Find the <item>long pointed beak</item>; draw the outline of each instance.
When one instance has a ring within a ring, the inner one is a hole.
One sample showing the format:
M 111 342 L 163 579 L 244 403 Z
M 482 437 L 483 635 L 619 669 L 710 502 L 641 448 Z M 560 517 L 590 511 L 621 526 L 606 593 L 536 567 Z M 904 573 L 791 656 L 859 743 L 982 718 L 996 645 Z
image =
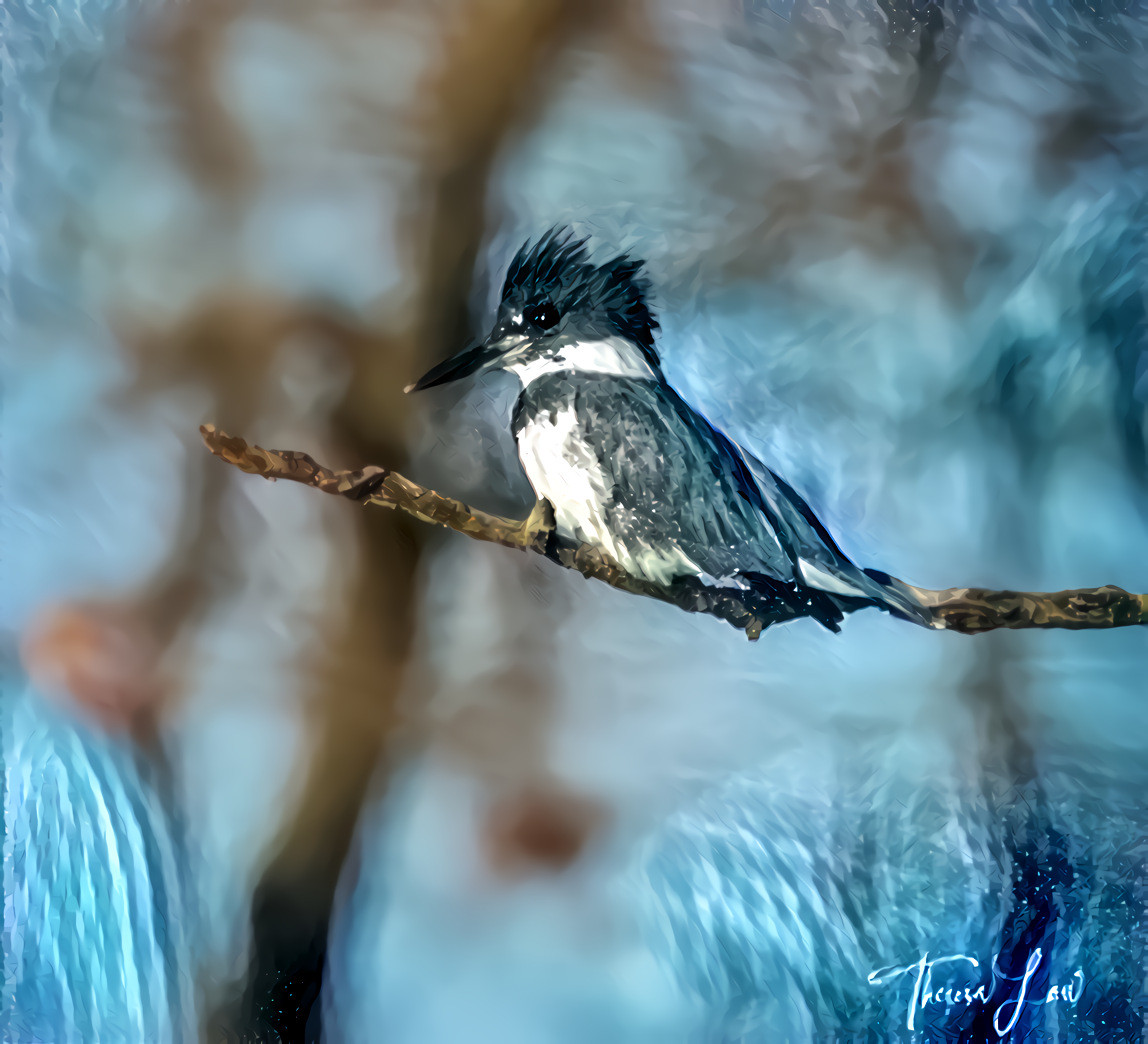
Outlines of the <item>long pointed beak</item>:
M 497 359 L 501 353 L 498 349 L 481 343 L 467 348 L 432 368 L 415 382 L 403 389 L 406 394 L 452 382 L 479 372 Z

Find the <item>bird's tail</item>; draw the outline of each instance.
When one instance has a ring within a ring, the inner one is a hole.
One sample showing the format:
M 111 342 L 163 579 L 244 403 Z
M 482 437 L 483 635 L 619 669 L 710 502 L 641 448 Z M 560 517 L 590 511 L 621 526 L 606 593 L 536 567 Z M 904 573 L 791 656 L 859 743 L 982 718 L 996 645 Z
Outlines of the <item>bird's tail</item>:
M 862 569 L 843 558 L 823 563 L 817 569 L 807 569 L 800 582 L 786 582 L 760 573 L 746 572 L 739 575 L 748 582 L 756 598 L 753 609 L 762 619 L 777 622 L 804 617 L 812 618 L 834 633 L 840 632 L 840 624 L 846 614 L 868 607 L 876 607 L 898 618 L 927 627 L 933 623 L 929 610 L 918 602 L 907 585 L 878 570 Z
M 860 597 L 829 595 L 847 612 L 870 605 L 883 610 L 900 619 L 926 627 L 932 626 L 933 620 L 930 610 L 915 597 L 908 585 L 879 570 L 857 567 L 849 563 L 849 582 L 861 590 Z
M 750 455 L 740 451 L 764 503 L 764 510 L 772 528 L 788 551 L 795 566 L 795 582 L 802 615 L 812 616 L 832 631 L 839 630 L 838 624 L 844 614 L 869 606 L 875 606 L 899 618 L 927 627 L 932 625 L 932 614 L 917 599 L 908 585 L 878 570 L 860 568 L 850 560 L 799 494 L 775 472 Z

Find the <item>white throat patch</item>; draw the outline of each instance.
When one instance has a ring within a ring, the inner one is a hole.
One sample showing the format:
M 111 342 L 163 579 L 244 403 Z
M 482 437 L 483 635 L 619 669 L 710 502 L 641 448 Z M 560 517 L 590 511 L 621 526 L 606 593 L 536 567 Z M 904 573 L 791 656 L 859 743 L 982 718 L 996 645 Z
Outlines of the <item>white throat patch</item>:
M 525 387 L 543 375 L 558 372 L 601 374 L 638 379 L 656 379 L 655 371 L 642 355 L 640 349 L 631 342 L 621 337 L 610 337 L 598 340 L 570 341 L 561 344 L 556 353 L 548 357 L 510 361 L 504 368 L 517 376 Z

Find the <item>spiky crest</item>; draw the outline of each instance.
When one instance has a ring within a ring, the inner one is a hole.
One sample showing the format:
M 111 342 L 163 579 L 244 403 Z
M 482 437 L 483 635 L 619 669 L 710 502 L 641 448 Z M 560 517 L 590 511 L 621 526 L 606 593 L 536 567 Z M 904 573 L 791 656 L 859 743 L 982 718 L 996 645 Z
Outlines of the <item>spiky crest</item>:
M 569 228 L 554 226 L 533 244 L 528 241 L 519 249 L 509 267 L 502 291 L 503 306 L 518 309 L 546 302 L 553 304 L 563 315 L 580 311 L 587 319 L 606 324 L 612 331 L 633 341 L 653 365 L 660 365 L 654 345 L 654 334 L 660 327 L 646 301 L 649 286 L 643 272 L 643 262 L 622 254 L 597 267 L 589 261 L 588 237 L 576 237 Z

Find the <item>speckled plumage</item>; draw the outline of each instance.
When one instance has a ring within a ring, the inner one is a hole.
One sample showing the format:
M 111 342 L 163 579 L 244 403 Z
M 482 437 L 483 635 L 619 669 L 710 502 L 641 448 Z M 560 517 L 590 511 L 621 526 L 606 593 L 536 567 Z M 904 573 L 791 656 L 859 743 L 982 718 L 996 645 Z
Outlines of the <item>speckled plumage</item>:
M 911 608 L 876 577 L 859 569 L 849 561 L 803 500 L 776 474 L 741 450 L 693 409 L 664 381 L 652 339 L 658 325 L 648 305 L 641 263 L 622 256 L 597 267 L 589 262 L 585 242 L 552 229 L 533 246 L 523 245 L 508 270 L 499 316 L 503 323 L 541 303 L 552 303 L 564 318 L 560 333 L 541 339 L 536 351 L 508 353 L 505 367 L 518 372 L 525 385 L 512 419 L 522 464 L 537 493 L 554 503 L 560 536 L 601 546 L 630 571 L 662 584 L 689 574 L 719 586 L 737 586 L 758 595 L 764 612 L 774 618 L 809 615 L 835 630 L 844 612 L 871 603 L 903 615 Z M 629 373 L 616 364 L 606 372 L 582 371 L 580 360 L 593 357 L 596 369 L 604 368 L 588 344 L 609 333 L 633 345 L 636 365 Z M 636 372 L 644 361 L 649 375 Z
M 512 420 L 520 462 L 537 495 L 553 503 L 559 539 L 601 547 L 630 574 L 665 586 L 687 577 L 711 587 L 738 587 L 760 617 L 773 622 L 808 615 L 834 631 L 845 612 L 870 605 L 913 619 L 921 612 L 878 573 L 863 570 L 851 563 L 800 496 L 776 474 L 735 445 L 679 396 L 663 377 L 653 337 L 659 326 L 648 304 L 642 263 L 622 255 L 597 266 L 590 261 L 585 239 L 555 228 L 519 250 L 508 270 L 495 327 L 486 342 L 433 369 L 413 387 L 429 387 L 483 370 L 505 369 L 524 384 Z
M 743 587 L 762 596 L 764 610 L 775 615 L 811 615 L 832 628 L 841 618 L 843 608 L 857 605 L 879 585 L 851 564 L 793 491 L 757 461 L 754 475 L 743 452 L 689 407 L 665 381 L 558 371 L 532 381 L 518 398 L 512 422 L 524 468 L 538 494 L 554 502 L 560 535 L 571 540 L 599 544 L 630 571 L 662 584 L 692 573 L 715 585 Z M 590 496 L 576 494 L 571 482 L 563 489 L 548 481 L 536 445 L 527 451 L 523 436 L 548 425 L 554 433 L 546 448 L 551 455 L 560 454 L 587 474 Z M 855 589 L 854 597 L 818 590 L 804 583 L 798 562 L 803 559 Z

